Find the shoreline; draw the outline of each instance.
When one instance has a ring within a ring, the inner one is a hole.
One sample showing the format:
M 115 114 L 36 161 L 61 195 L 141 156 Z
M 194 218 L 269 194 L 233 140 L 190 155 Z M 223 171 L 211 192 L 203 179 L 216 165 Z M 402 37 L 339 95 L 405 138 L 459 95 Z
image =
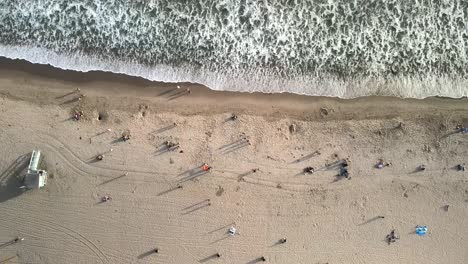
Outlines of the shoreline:
M 383 263 L 467 263 L 468 230 L 453 231 L 455 227 L 468 226 L 468 182 L 466 173 L 455 166 L 468 163 L 468 135 L 456 132 L 456 126 L 468 125 L 468 100 L 432 98 L 423 100 L 376 97 L 353 99 L 312 97 L 289 94 L 253 94 L 213 91 L 199 85 L 150 82 L 142 79 L 107 73 L 78 73 L 15 61 L 0 61 L 0 124 L 0 144 L 2 148 L 0 159 L 0 237 L 9 242 L 21 237 L 21 242 L 4 245 L 2 252 L 19 263 L 205 263 L 217 262 L 229 264 L 252 263 L 265 259 L 270 263 Z M 24 192 L 19 187 L 32 150 L 41 150 L 49 177 L 45 188 Z M 415 234 L 415 225 L 427 225 L 428 231 L 424 238 Z M 236 236 L 227 235 L 231 226 L 237 228 Z M 376 168 L 379 160 L 392 166 Z M 212 168 L 206 172 L 204 164 Z
M 162 104 L 165 109 L 189 115 L 192 110 L 208 112 L 221 107 L 228 111 L 238 111 L 247 113 L 283 117 L 287 115 L 300 120 L 319 120 L 325 117 L 321 109 L 329 111 L 327 119 L 366 119 L 387 117 L 391 118 L 396 116 L 402 109 L 406 112 L 436 109 L 456 111 L 463 110 L 468 101 L 468 98 L 449 98 L 433 97 L 422 99 L 372 96 L 349 99 L 342 99 L 335 97 L 322 97 L 285 93 L 276 93 L 216 91 L 199 84 L 187 83 L 168 83 L 151 81 L 143 78 L 101 71 L 81 72 L 60 69 L 49 65 L 34 64 L 23 60 L 13 60 L 0 57 L 0 79 L 7 80 L 14 82 L 22 79 L 27 80 L 33 80 L 37 85 L 30 83 L 36 90 L 35 96 L 29 98 L 26 92 L 20 89 L 9 91 L 12 96 L 16 95 L 33 102 L 38 100 L 42 103 L 54 103 L 41 95 L 41 91 L 55 93 L 70 89 L 80 88 L 84 93 L 99 96 L 109 96 L 141 98 Z M 166 93 L 178 92 L 184 89 L 190 89 L 190 96 L 184 96 L 177 98 L 177 102 L 184 105 L 183 109 L 177 107 L 175 103 L 162 97 Z M 368 114 L 362 115 L 362 110 Z M 177 89 L 178 85 L 181 89 Z M 39 86 L 41 90 L 37 90 Z

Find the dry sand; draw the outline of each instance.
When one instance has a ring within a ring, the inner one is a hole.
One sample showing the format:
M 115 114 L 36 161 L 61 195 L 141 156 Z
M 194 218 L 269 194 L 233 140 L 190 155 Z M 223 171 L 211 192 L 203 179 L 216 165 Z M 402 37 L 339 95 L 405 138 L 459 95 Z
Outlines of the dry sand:
M 263 255 L 269 263 L 468 263 L 468 172 L 457 172 L 454 165 L 468 162 L 468 136 L 453 132 L 457 124 L 468 123 L 468 100 L 437 99 L 403 100 L 392 98 L 366 98 L 351 100 L 315 98 L 286 94 L 277 95 L 215 92 L 196 85 L 156 83 L 107 73 L 76 73 L 4 60 L 0 63 L 0 181 L 0 263 L 254 263 Z M 20 192 L 18 178 L 22 175 L 32 149 L 41 149 L 45 156 L 45 165 L 51 176 L 45 189 Z M 337 177 L 338 167 L 326 166 L 342 159 L 349 159 L 351 180 Z M 389 246 L 384 239 L 393 228 L 401 238 Z M 429 230 L 425 237 L 416 236 L 414 229 L 417 224 L 427 225 Z M 379 171 L 373 167 L 380 158 L 393 164 Z M 82 110 L 85 116 L 79 122 L 70 119 L 74 110 Z M 166 151 L 164 141 L 181 143 L 175 151 Z M 214 167 L 210 173 L 198 173 L 204 161 Z M 131 139 L 125 143 L 118 139 L 124 131 L 130 131 Z M 226 235 L 229 226 L 235 226 L 239 233 L 232 237 Z M 302 169 L 308 166 L 315 167 L 315 174 L 303 174 Z M 113 200 L 100 204 L 101 196 L 109 194 Z M 8 244 L 14 237 L 25 237 L 23 242 Z M 100 162 L 94 157 L 112 149 Z M 86 96 L 77 101 L 76 87 Z M 414 171 L 422 163 L 428 168 L 422 172 Z M 232 113 L 237 113 L 238 120 L 228 120 Z M 286 244 L 277 243 L 280 238 L 287 238 Z M 150 252 L 156 247 L 160 250 L 158 254 Z

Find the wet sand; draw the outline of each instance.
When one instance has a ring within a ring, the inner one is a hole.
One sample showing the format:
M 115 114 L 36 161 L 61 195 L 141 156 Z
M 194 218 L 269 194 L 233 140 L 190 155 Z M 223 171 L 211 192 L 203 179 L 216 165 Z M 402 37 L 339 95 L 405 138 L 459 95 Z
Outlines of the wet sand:
M 468 136 L 455 132 L 455 126 L 468 123 L 468 100 L 433 98 L 421 100 L 374 97 L 345 100 L 285 94 L 256 94 L 211 91 L 199 85 L 184 83 L 176 84 L 151 82 L 138 78 L 101 72 L 77 73 L 18 61 L 0 60 L 0 144 L 3 150 L 0 160 L 0 261 L 13 257 L 9 263 L 256 263 L 263 255 L 269 263 L 464 263 L 468 261 L 468 173 L 455 170 L 457 164 L 468 163 Z M 44 154 L 44 165 L 52 176 L 44 189 L 24 192 L 17 188 L 32 149 L 40 149 Z M 340 160 L 348 159 L 350 178 L 338 177 Z M 424 238 L 413 233 L 418 224 L 427 225 L 429 230 Z M 389 245 L 385 239 L 394 228 L 400 238 Z M 380 170 L 374 167 L 380 158 L 393 165 Z M 74 111 L 82 111 L 84 115 L 78 122 L 71 118 Z M 131 138 L 125 142 L 118 140 L 124 132 L 130 132 Z M 226 233 L 234 225 L 239 233 L 232 237 Z M 25 237 L 23 242 L 8 244 L 14 237 Z M 314 167 L 314 174 L 303 174 L 303 168 Z M 166 147 L 168 141 L 180 145 L 173 150 Z M 201 168 L 205 162 L 213 168 L 206 173 Z M 107 194 L 113 199 L 103 204 L 99 201 Z M 98 162 L 94 157 L 104 153 L 104 159 Z M 427 165 L 425 171 L 416 171 L 421 164 Z M 282 238 L 287 238 L 287 243 L 277 243 Z M 237 120 L 229 119 L 235 113 Z

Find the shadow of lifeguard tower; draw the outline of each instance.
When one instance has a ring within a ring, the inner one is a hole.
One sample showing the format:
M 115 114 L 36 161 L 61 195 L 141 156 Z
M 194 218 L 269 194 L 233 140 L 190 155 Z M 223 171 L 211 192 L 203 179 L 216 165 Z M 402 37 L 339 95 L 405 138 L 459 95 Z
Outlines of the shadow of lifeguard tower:
M 16 197 L 28 190 L 39 189 L 43 187 L 47 184 L 48 175 L 46 170 L 41 169 L 42 159 L 41 152 L 38 150 L 33 150 L 30 159 L 28 154 L 22 155 L 15 160 L 6 168 L 0 172 L 0 203 L 1 203 Z

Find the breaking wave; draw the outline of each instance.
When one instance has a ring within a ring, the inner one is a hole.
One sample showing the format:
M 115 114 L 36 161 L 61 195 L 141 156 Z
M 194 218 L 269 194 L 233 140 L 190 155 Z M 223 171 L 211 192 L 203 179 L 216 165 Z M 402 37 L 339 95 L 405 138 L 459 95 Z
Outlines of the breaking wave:
M 432 96 L 459 97 L 468 96 L 468 2 L 463 0 L 282 0 L 227 0 L 223 1 L 205 0 L 184 1 L 180 0 L 144 0 L 140 1 L 110 0 L 4 0 L 0 2 L 0 56 L 23 59 L 34 63 L 49 64 L 60 68 L 81 71 L 106 71 L 137 76 L 156 81 L 201 83 L 213 89 L 252 92 L 289 92 L 303 94 L 347 98 L 376 95 L 422 98 Z

